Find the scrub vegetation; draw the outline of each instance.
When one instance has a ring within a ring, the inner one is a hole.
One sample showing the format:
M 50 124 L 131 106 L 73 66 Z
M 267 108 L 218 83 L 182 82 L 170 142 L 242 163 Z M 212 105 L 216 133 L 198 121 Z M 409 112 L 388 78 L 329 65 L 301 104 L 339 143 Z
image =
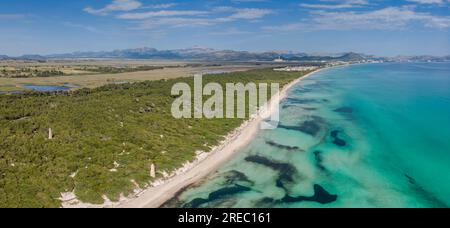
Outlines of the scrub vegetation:
M 66 76 L 81 75 L 104 74 L 114 74 L 136 72 L 144 71 L 161 70 L 165 68 L 164 66 L 100 66 L 91 66 L 85 65 L 87 66 L 22 66 L 18 67 L 6 66 L 0 66 L 0 77 L 9 78 L 30 78 L 47 77 Z
M 171 105 L 176 98 L 170 94 L 173 83 L 184 82 L 193 85 L 193 78 L 174 79 L 102 86 L 98 88 L 56 93 L 31 93 L 7 95 L 0 95 L 0 207 L 61 207 L 61 193 L 74 191 L 79 200 L 90 203 L 100 204 L 104 202 L 104 196 L 114 201 L 118 200 L 121 194 L 128 195 L 137 187 L 144 187 L 153 180 L 150 176 L 150 165 L 155 164 L 157 168 L 157 178 L 161 177 L 163 172 L 169 173 L 180 167 L 187 161 L 194 160 L 197 151 L 209 151 L 212 146 L 216 145 L 231 131 L 242 124 L 243 119 L 174 119 L 171 114 Z M 270 69 L 204 76 L 203 83 L 216 82 L 220 84 L 241 82 L 268 83 L 278 83 L 283 86 L 308 72 L 276 72 Z M 49 140 L 49 127 L 53 137 Z

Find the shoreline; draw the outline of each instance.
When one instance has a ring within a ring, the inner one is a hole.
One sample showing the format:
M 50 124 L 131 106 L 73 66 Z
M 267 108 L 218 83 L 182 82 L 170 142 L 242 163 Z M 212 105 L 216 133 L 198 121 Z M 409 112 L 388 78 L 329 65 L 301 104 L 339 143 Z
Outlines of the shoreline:
M 305 75 L 289 83 L 280 91 L 278 95 L 273 96 L 267 104 L 270 108 L 246 121 L 238 128 L 232 131 L 219 145 L 215 147 L 208 153 L 203 153 L 198 155 L 194 162 L 188 163 L 178 170 L 170 177 L 164 180 L 157 181 L 150 187 L 141 191 L 131 198 L 125 200 L 112 207 L 125 208 L 158 208 L 171 199 L 181 190 L 186 188 L 200 181 L 221 167 L 226 162 L 234 156 L 241 149 L 249 144 L 256 134 L 259 132 L 262 121 L 272 115 L 273 107 L 279 104 L 287 95 L 290 89 L 304 79 L 309 77 L 327 68 L 321 68 Z

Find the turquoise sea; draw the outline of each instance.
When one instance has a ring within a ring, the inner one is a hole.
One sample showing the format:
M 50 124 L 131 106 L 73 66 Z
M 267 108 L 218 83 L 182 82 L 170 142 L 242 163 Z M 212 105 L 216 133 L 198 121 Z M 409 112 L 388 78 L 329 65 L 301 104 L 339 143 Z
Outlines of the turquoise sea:
M 169 207 L 283 207 L 446 207 L 450 206 L 450 63 L 385 63 L 379 64 L 356 65 L 324 70 L 302 81 L 291 89 L 288 96 L 281 104 L 281 122 L 277 130 L 260 131 L 254 140 L 218 171 L 202 182 L 180 193 L 164 206 Z

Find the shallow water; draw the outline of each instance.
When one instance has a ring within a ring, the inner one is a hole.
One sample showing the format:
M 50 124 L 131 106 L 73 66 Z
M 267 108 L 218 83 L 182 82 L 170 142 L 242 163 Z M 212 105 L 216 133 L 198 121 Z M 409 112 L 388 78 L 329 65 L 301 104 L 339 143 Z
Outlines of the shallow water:
M 49 92 L 64 91 L 68 91 L 72 89 L 78 87 L 70 84 L 66 84 L 63 86 L 59 86 L 41 85 L 25 85 L 24 88 L 36 91 L 43 92 Z
M 260 132 L 252 142 L 218 171 L 197 186 L 192 187 L 167 203 L 166 207 L 448 207 L 450 203 L 450 100 L 450 64 L 389 63 L 385 64 L 357 65 L 325 70 L 301 82 L 292 88 L 287 99 L 281 103 L 281 122 L 278 129 Z

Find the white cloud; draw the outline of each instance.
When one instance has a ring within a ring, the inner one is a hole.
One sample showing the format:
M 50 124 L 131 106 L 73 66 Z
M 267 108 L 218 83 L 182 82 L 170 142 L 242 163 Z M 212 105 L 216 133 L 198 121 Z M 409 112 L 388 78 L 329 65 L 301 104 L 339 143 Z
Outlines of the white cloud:
M 212 35 L 224 36 L 228 36 L 241 35 L 247 34 L 251 33 L 247 31 L 243 31 L 236 28 L 231 28 L 223 30 L 209 33 Z
M 250 20 L 259 19 L 264 17 L 270 14 L 274 14 L 272 10 L 265 9 L 247 8 L 245 9 L 238 9 L 230 16 L 227 18 L 234 19 L 245 19 Z
M 137 13 L 128 13 L 122 14 L 117 16 L 117 18 L 124 19 L 135 19 L 135 20 L 152 18 L 157 17 L 168 17 L 189 16 L 196 16 L 208 14 L 208 12 L 204 11 L 193 11 L 173 10 L 164 10 L 160 11 L 156 11 Z
M 240 3 L 248 3 L 252 2 L 250 3 L 259 2 L 267 2 L 270 0 L 231 0 L 231 2 Z
M 288 31 L 311 30 L 341 30 L 364 29 L 393 30 L 398 29 L 403 29 L 412 24 L 420 24 L 425 27 L 441 29 L 450 28 L 450 17 L 446 16 L 435 16 L 428 13 L 418 12 L 412 8 L 392 7 L 388 7 L 380 10 L 361 12 L 341 12 L 315 11 L 311 12 L 312 18 L 308 21 L 277 26 L 264 27 L 264 29 L 272 31 Z
M 263 29 L 268 31 L 277 32 L 290 32 L 295 31 L 310 30 L 309 26 L 305 23 L 290 23 L 292 24 L 287 24 L 275 26 L 264 26 Z
M 113 0 L 111 3 L 100 9 L 95 9 L 91 7 L 88 7 L 84 9 L 85 12 L 96 15 L 106 15 L 110 12 L 117 11 L 131 11 L 137 9 L 139 9 L 142 5 L 142 3 L 137 0 Z
M 443 4 L 444 2 L 444 0 L 408 0 L 406 1 L 422 4 Z
M 89 7 L 83 10 L 89 13 L 104 16 L 116 11 L 122 11 L 119 13 L 115 13 L 115 18 L 127 20 L 134 20 L 138 25 L 135 29 L 150 29 L 158 27 L 179 27 L 206 26 L 237 21 L 246 21 L 255 22 L 274 12 L 275 11 L 269 9 L 251 8 L 219 7 L 203 11 L 197 10 L 166 10 L 178 5 L 175 3 L 160 4 L 144 6 L 140 1 L 134 0 L 114 0 L 112 3 L 100 9 L 93 9 Z M 154 9 L 147 11 L 142 11 L 145 9 Z
M 317 4 L 301 4 L 300 6 L 302 7 L 316 9 L 342 9 L 353 8 L 356 6 L 352 5 L 344 4 L 335 5 Z
M 213 26 L 214 25 L 241 20 L 249 20 L 251 21 L 263 18 L 265 16 L 274 12 L 270 10 L 249 8 L 245 9 L 229 8 L 216 8 L 211 12 L 201 11 L 162 11 L 142 13 L 131 13 L 120 15 L 119 18 L 126 19 L 137 19 L 139 24 L 135 29 L 153 29 L 159 27 L 173 28 L 186 27 Z M 191 17 L 194 16 L 200 16 L 213 13 L 214 12 L 224 12 L 231 13 L 231 15 L 224 17 Z M 228 34 L 232 33 L 236 33 L 236 31 L 228 31 Z M 190 17 L 179 17 L 181 16 L 192 16 Z
M 320 0 L 321 4 L 312 4 L 304 3 L 299 5 L 303 8 L 318 9 L 346 9 L 360 7 L 366 6 L 370 3 L 366 0 Z M 327 4 L 323 4 L 325 3 L 329 3 Z M 330 3 L 334 3 L 333 4 L 329 4 Z
M 450 17 L 444 17 L 434 16 L 428 13 L 417 12 L 409 8 L 389 7 L 383 9 L 367 12 L 358 13 L 356 12 L 324 12 L 319 11 L 314 14 L 314 21 L 323 27 L 349 28 L 363 28 L 386 29 L 396 29 L 404 27 L 412 23 L 420 23 L 428 27 L 441 28 L 445 28 L 450 27 Z
M 184 27 L 192 27 L 205 26 L 209 26 L 213 25 L 217 23 L 216 21 L 203 18 L 187 18 L 172 17 L 168 18 L 156 18 L 154 19 L 141 21 L 138 26 L 133 28 L 134 29 L 139 30 L 143 30 L 152 29 L 160 27 L 169 27 L 173 28 Z
M 213 9 L 213 12 L 220 13 L 231 13 L 231 15 L 224 17 L 218 19 L 219 21 L 226 22 L 238 20 L 255 20 L 260 19 L 268 15 L 276 13 L 274 11 L 269 9 L 249 8 L 238 8 L 230 7 L 224 6 L 226 7 L 217 7 Z
M 174 7 L 178 5 L 177 3 L 168 3 L 164 4 L 159 4 L 153 5 L 142 7 L 143 8 L 159 9 L 166 9 Z
M 134 13 L 125 13 L 117 16 L 119 19 L 138 20 L 138 26 L 134 29 L 153 29 L 159 27 L 173 28 L 174 27 L 189 27 L 208 26 L 242 20 L 252 21 L 252 22 L 262 18 L 270 14 L 275 13 L 271 10 L 265 9 L 249 8 L 219 7 L 217 7 L 209 11 L 171 10 L 154 11 Z M 217 14 L 227 14 L 220 16 Z

